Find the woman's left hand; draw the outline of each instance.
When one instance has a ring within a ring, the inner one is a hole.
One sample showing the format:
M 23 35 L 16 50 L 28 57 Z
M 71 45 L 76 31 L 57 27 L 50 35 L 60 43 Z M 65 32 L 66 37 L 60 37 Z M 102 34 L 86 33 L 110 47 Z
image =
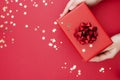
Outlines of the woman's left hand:
M 100 52 L 102 53 L 97 56 L 91 59 L 90 62 L 100 62 L 105 60 L 114 58 L 116 54 L 120 51 L 120 34 L 116 34 L 118 35 L 115 35 L 112 37 L 111 38 L 113 42 L 113 44 L 111 45 L 102 52 Z
M 95 5 L 96 4 L 102 1 L 103 0 L 70 0 L 67 4 L 63 12 L 60 17 L 62 17 L 70 11 L 68 10 L 72 10 L 76 7 L 81 3 L 84 2 L 89 6 Z

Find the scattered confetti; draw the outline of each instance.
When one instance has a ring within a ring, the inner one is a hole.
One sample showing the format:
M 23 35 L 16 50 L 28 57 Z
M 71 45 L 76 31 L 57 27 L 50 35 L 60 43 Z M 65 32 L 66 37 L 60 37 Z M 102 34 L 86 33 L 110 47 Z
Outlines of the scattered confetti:
M 52 31 L 54 34 L 56 31 L 55 27 Z
M 78 70 L 76 77 L 79 77 L 81 74 L 81 70 Z
M 14 18 L 14 15 L 11 15 L 11 18 Z
M 42 30 L 42 33 L 45 33 L 45 30 Z
M 23 6 L 23 4 L 21 3 L 19 3 L 19 6 Z
M 45 6 L 49 5 L 47 4 L 49 3 L 45 3 Z
M 86 52 L 86 49 L 82 49 L 82 52 Z
M 43 35 L 42 40 L 45 40 L 45 36 L 44 37 Z
M 56 39 L 54 38 L 49 40 L 53 43 L 57 42 L 56 41 Z
M 24 8 L 27 8 L 27 5 L 24 5 Z
M 50 3 L 53 4 L 53 1 Z
M 16 26 L 16 23 L 13 23 L 13 26 Z
M 109 67 L 109 71 L 110 70 L 113 68 Z
M 60 45 L 61 44 L 64 42 L 60 41 Z
M 25 15 L 27 15 L 27 12 L 22 13 Z
M 76 67 L 78 66 L 74 65 L 70 68 L 70 72 L 71 72 L 76 69 Z
M 92 48 L 93 46 L 94 45 L 90 44 L 89 47 Z
M 51 43 L 47 44 L 52 47 L 54 45 Z
M 99 70 L 99 72 L 104 73 L 105 72 L 105 68 L 103 67 L 102 66 Z
M 28 28 L 30 26 L 26 25 L 25 24 L 25 28 Z
M 57 25 L 57 23 L 58 22 L 54 21 L 54 25 Z

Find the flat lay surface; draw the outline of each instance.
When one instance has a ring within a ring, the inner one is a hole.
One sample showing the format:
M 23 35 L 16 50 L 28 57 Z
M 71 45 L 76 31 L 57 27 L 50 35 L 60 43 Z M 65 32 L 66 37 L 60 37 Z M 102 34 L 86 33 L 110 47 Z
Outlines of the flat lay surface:
M 85 62 L 75 49 L 58 25 L 56 21 L 59 17 L 68 1 L 69 0 L 15 0 L 1 0 L 0 3 L 0 80 L 42 80 L 40 79 L 47 80 L 89 80 L 87 79 L 94 80 L 120 80 L 120 53 L 112 59 L 97 63 Z M 120 11 L 120 1 L 118 0 L 106 0 L 93 7 L 89 7 L 99 22 L 103 27 L 103 29 L 107 32 L 110 37 L 118 33 L 120 33 L 120 15 L 119 17 Z

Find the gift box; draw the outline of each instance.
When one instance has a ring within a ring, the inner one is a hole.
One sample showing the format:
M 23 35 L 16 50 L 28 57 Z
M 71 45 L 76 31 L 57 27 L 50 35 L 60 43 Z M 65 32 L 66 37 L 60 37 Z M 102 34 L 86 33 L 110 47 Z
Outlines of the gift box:
M 61 28 L 70 41 L 78 52 L 83 58 L 86 62 L 87 61 L 92 58 L 98 54 L 107 47 L 112 44 L 112 40 L 110 38 L 99 23 L 94 16 L 88 7 L 85 3 L 81 3 L 80 5 L 61 18 L 57 20 L 58 24 Z

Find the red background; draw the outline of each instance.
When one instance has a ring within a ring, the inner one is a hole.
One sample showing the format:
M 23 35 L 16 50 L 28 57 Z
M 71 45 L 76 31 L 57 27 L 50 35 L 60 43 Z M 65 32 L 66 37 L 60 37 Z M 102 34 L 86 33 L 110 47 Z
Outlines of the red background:
M 40 0 L 36 0 L 36 2 L 40 4 L 39 5 L 36 9 L 32 6 L 33 2 L 22 0 L 18 2 L 21 2 L 29 7 L 27 9 L 23 9 L 23 8 L 17 5 L 20 3 L 14 3 L 6 4 L 4 0 L 1 0 L 0 5 L 1 8 L 6 5 L 6 6 L 13 10 L 12 14 L 14 14 L 16 18 L 12 19 L 8 17 L 4 19 L 0 18 L 0 26 L 5 21 L 11 21 L 16 22 L 16 26 L 14 27 L 10 25 L 4 25 L 8 27 L 9 27 L 8 30 L 5 35 L 6 36 L 5 40 L 7 45 L 8 46 L 1 49 L 0 50 L 0 80 L 74 80 L 97 80 L 95 79 L 102 80 L 120 80 L 120 54 L 117 55 L 114 59 L 108 60 L 98 63 L 85 63 L 77 52 L 73 47 L 62 31 L 58 26 L 53 24 L 56 19 L 59 18 L 60 12 L 61 14 L 68 0 L 53 0 L 54 4 L 53 2 L 53 4 L 48 3 L 52 0 L 47 0 L 48 4 L 46 7 Z M 120 27 L 119 29 L 120 23 L 120 15 L 119 17 L 120 11 L 120 1 L 118 0 L 103 0 L 105 1 L 101 3 L 96 6 L 92 7 L 91 6 L 91 10 L 108 34 L 111 36 L 120 32 Z M 55 38 L 57 42 L 55 44 L 59 47 L 57 51 L 53 48 L 48 46 L 49 43 L 51 38 Z M 77 69 L 72 72 L 74 73 L 69 73 L 70 69 L 73 65 L 77 65 Z M 81 71 L 81 75 L 77 78 L 76 75 L 78 69 L 82 70 Z M 106 68 L 104 73 L 100 73 L 99 70 L 102 67 Z M 60 67 L 64 66 L 65 61 L 67 64 L 67 69 L 63 69 Z M 3 34 L 2 36 L 3 31 L 4 30 L 0 29 L 0 38 L 2 38 Z M 39 25 L 41 27 L 36 31 L 34 31 L 34 28 Z M 57 32 L 53 33 L 52 32 L 53 27 L 57 29 Z M 11 43 L 11 38 L 15 38 L 15 40 L 14 44 Z M 27 15 L 25 17 L 23 14 L 24 11 L 27 11 Z M 45 40 L 41 40 L 42 36 L 45 36 L 46 38 Z M 1 14 L 5 15 L 5 13 L 0 10 L 0 16 Z M 26 30 L 25 25 L 26 24 L 30 25 L 29 26 Z M 46 32 L 44 33 L 40 32 L 44 29 Z M 64 44 L 59 44 L 60 41 L 64 42 L 62 43 Z M 13 32 L 9 32 L 10 28 Z M 16 9 L 20 11 L 16 12 L 15 11 Z M 108 69 L 111 67 L 111 70 Z

